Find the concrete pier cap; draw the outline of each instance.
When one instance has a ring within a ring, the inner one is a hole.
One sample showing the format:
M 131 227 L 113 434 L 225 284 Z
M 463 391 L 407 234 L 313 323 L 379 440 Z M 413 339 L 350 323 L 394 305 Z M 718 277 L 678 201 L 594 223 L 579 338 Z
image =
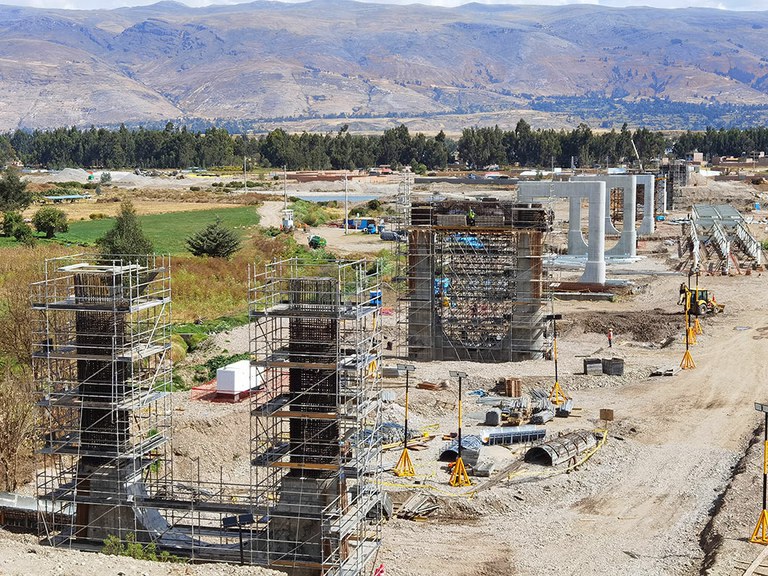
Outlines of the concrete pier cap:
M 586 198 L 588 202 L 588 229 L 589 241 L 586 245 L 587 261 L 581 282 L 605 284 L 605 214 L 607 199 L 606 182 L 589 181 L 539 182 L 520 182 L 518 198 L 519 202 L 539 202 L 553 198 L 569 198 L 569 227 L 568 234 L 569 254 L 584 255 L 583 245 L 584 241 L 580 228 L 580 199 Z M 577 252 L 571 252 L 572 243 Z
M 616 229 L 610 218 L 610 198 L 606 198 L 605 215 L 607 233 L 613 233 L 620 234 L 619 242 L 605 253 L 609 256 L 636 257 L 637 231 L 635 227 L 637 194 L 637 187 L 638 183 L 645 185 L 644 213 L 644 222 L 647 215 L 653 218 L 653 183 L 652 179 L 649 187 L 647 178 L 638 179 L 639 175 L 578 175 L 571 178 L 572 181 L 591 181 L 604 182 L 609 190 L 616 188 L 622 189 L 623 209 L 623 224 L 621 232 Z

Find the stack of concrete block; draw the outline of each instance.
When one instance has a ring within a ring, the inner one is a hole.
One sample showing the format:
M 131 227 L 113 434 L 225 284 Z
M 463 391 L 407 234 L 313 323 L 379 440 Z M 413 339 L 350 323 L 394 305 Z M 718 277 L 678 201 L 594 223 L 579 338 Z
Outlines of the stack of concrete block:
M 438 226 L 467 226 L 467 218 L 466 214 L 437 214 L 436 217 Z

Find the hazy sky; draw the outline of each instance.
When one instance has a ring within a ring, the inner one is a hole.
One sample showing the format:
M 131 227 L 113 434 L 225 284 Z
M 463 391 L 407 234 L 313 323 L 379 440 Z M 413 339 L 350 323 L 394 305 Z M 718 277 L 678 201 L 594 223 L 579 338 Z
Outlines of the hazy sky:
M 517 4 L 558 5 L 580 3 L 586 3 L 613 7 L 636 6 L 648 6 L 660 8 L 671 8 L 702 7 L 732 10 L 745 10 L 764 11 L 768 7 L 765 0 L 518 0 L 477 0 L 482 3 L 493 4 Z M 88 9 L 101 8 L 111 8 L 152 4 L 157 0 L 0 0 L 0 4 L 8 4 L 46 8 Z M 217 1 L 203 0 L 185 0 L 184 3 L 190 6 L 202 6 L 212 4 L 233 4 L 240 3 L 235 0 L 221 0 Z M 466 3 L 468 0 L 421 0 L 421 4 L 445 6 L 454 6 Z M 382 3 L 405 4 L 418 3 L 411 0 L 367 0 Z

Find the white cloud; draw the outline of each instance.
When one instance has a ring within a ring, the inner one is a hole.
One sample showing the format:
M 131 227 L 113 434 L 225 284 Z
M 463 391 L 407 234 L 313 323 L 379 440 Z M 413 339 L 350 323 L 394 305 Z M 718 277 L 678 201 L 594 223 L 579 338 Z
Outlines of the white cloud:
M 542 5 L 590 4 L 611 7 L 644 6 L 656 8 L 709 8 L 745 11 L 764 11 L 766 7 L 765 0 L 474 0 L 481 4 Z M 155 0 L 11 0 L 14 5 L 42 8 L 81 9 L 109 9 L 124 6 L 136 6 L 152 4 Z M 418 2 L 411 0 L 362 0 L 374 3 L 407 4 L 417 3 L 435 6 L 455 6 L 467 3 L 468 0 L 422 0 Z M 183 0 L 186 5 L 198 7 L 214 4 L 236 4 L 241 2 L 237 0 L 212 1 L 208 0 Z

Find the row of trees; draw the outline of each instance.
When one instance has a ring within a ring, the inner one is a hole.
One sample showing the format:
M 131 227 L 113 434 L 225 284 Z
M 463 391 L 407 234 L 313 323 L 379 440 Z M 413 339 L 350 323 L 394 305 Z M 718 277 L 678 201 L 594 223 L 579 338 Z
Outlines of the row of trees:
M 459 155 L 470 167 L 481 167 L 494 164 L 518 164 L 522 166 L 569 166 L 588 167 L 594 164 L 617 164 L 627 159 L 634 159 L 633 140 L 643 163 L 660 156 L 665 149 L 666 141 L 662 134 L 642 128 L 632 133 L 625 124 L 619 133 L 614 130 L 596 134 L 584 123 L 571 131 L 545 129 L 533 130 L 527 122 L 519 120 L 514 131 L 503 131 L 498 128 L 470 128 L 464 130 L 458 144 Z
M 223 128 L 210 128 L 203 132 L 192 132 L 168 123 L 164 130 L 128 130 L 124 125 L 114 132 L 103 128 L 83 130 L 74 127 L 43 131 L 26 132 L 20 130 L 0 136 L 0 164 L 17 158 L 27 165 L 39 165 L 50 168 L 75 167 L 95 167 L 116 168 L 130 166 L 146 168 L 177 168 L 240 165 L 246 156 L 253 165 L 280 167 L 285 166 L 289 169 L 344 169 L 365 168 L 381 164 L 422 166 L 432 168 L 445 167 L 456 145 L 441 133 L 435 137 L 427 137 L 422 134 L 412 136 L 404 125 L 386 131 L 380 136 L 350 134 L 346 126 L 334 134 L 290 134 L 280 128 L 260 137 L 239 136 L 233 137 Z
M 26 164 L 57 168 L 68 166 L 116 168 L 130 166 L 149 168 L 177 168 L 240 165 L 244 156 L 254 165 L 300 169 L 354 169 L 386 164 L 397 166 L 410 165 L 417 171 L 440 169 L 455 160 L 463 161 L 472 169 L 494 164 L 515 164 L 546 167 L 551 165 L 588 167 L 594 164 L 615 164 L 635 157 L 633 143 L 643 164 L 658 157 L 671 145 L 678 157 L 697 149 L 707 155 L 740 155 L 756 151 L 768 151 L 768 128 L 732 129 L 708 129 L 703 132 L 689 132 L 673 139 L 644 128 L 632 131 L 625 124 L 620 131 L 594 133 L 585 123 L 572 130 L 535 129 L 522 119 L 511 132 L 496 128 L 466 128 L 457 142 L 447 137 L 442 131 L 434 137 L 411 133 L 404 124 L 377 135 L 351 134 L 346 125 L 334 134 L 299 133 L 293 135 L 280 128 L 258 137 L 232 136 L 224 128 L 210 128 L 203 132 L 193 132 L 168 123 L 163 130 L 129 130 L 123 125 L 118 130 L 63 128 L 47 131 L 24 132 L 20 130 L 0 136 L 0 163 L 17 158 Z

